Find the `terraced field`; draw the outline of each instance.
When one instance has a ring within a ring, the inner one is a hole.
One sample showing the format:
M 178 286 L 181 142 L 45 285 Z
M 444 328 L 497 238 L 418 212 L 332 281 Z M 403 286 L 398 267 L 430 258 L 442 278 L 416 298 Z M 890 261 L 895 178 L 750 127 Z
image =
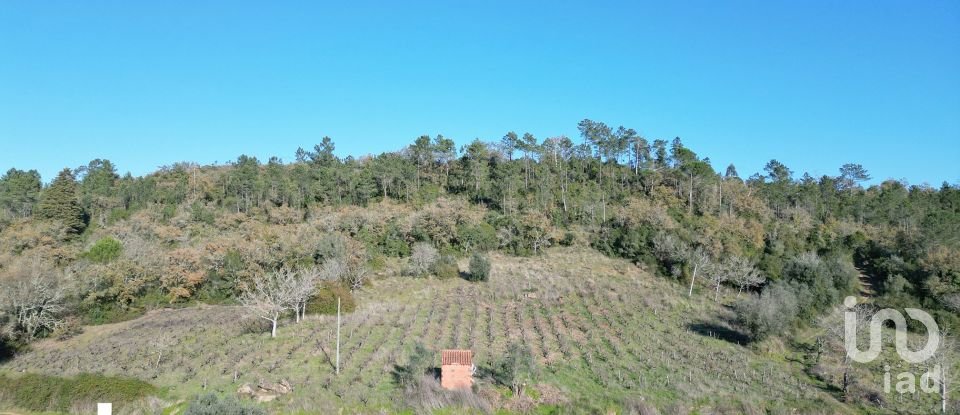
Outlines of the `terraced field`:
M 541 383 L 578 411 L 601 412 L 621 408 L 625 402 L 644 402 L 666 413 L 723 413 L 796 412 L 844 413 L 850 410 L 817 386 L 798 363 L 758 354 L 742 344 L 743 338 L 725 322 L 731 313 L 705 292 L 688 301 L 684 287 L 650 275 L 631 264 L 579 248 L 557 248 L 538 258 L 495 257 L 490 282 L 472 283 L 459 279 L 442 281 L 389 276 L 376 280 L 359 294 L 360 308 L 343 319 L 341 359 L 343 371 L 338 377 L 333 368 L 335 321 L 329 316 L 312 316 L 300 324 L 289 322 L 281 326 L 277 340 L 251 329 L 242 308 L 217 306 L 155 311 L 135 321 L 89 328 L 81 335 L 65 342 L 47 340 L 30 351 L 0 366 L 0 371 L 14 373 L 23 371 L 70 375 L 85 372 L 133 376 L 167 388 L 170 403 L 209 390 L 233 393 L 240 384 L 286 379 L 295 391 L 268 404 L 273 411 L 322 413 L 395 411 L 403 407 L 390 374 L 396 364 L 404 362 L 417 341 L 435 350 L 443 348 L 473 348 L 479 367 L 495 362 L 513 339 L 529 344 L 541 365 Z

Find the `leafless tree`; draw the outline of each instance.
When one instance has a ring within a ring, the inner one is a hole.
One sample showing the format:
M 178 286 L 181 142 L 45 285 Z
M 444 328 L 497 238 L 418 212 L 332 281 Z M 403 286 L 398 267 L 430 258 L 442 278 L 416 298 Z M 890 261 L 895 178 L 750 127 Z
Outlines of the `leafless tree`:
M 155 369 L 159 371 L 159 367 L 161 363 L 164 353 L 174 345 L 176 341 L 168 332 L 162 331 L 158 331 L 153 337 L 151 344 L 152 347 L 157 354 L 157 358 L 154 365 Z
M 414 244 L 408 266 L 408 271 L 411 275 L 418 276 L 423 276 L 428 274 L 439 257 L 437 249 L 430 244 L 425 242 Z
M 718 302 L 719 298 L 719 292 L 722 284 L 732 278 L 730 263 L 724 262 L 708 262 L 704 270 L 711 283 L 715 288 L 715 302 Z
M 688 297 L 692 296 L 692 293 L 697 274 L 710 264 L 711 260 L 710 254 L 706 250 L 701 247 L 696 248 L 687 250 L 686 256 L 688 265 L 692 268 L 691 282 L 688 294 Z
M 257 317 L 267 320 L 272 323 L 271 338 L 276 337 L 276 331 L 279 319 L 293 301 L 295 289 L 295 281 L 292 277 L 293 272 L 286 270 L 281 270 L 276 272 L 269 273 L 260 278 L 255 278 L 252 283 L 248 285 L 240 297 L 241 304 Z
M 727 265 L 730 276 L 732 280 L 738 287 L 738 293 L 737 297 L 739 298 L 744 289 L 757 286 L 761 284 L 765 281 L 765 277 L 761 275 L 759 271 L 752 262 L 745 258 L 734 255 L 729 258 Z
M 940 328 L 940 344 L 936 352 L 931 359 L 932 364 L 938 367 L 935 381 L 939 389 L 941 408 L 941 414 L 946 414 L 949 404 L 949 397 L 955 388 L 950 378 L 957 363 L 958 355 L 958 347 L 956 339 L 946 329 Z
M 362 257 L 351 260 L 344 258 L 332 258 L 326 261 L 320 269 L 318 278 L 323 281 L 340 281 L 348 286 L 352 290 L 356 290 L 362 287 L 367 277 L 367 270 L 365 266 L 365 258 Z
M 847 351 L 844 344 L 845 336 L 845 330 L 844 309 L 839 307 L 831 313 L 820 318 L 817 325 L 824 329 L 826 340 L 820 343 L 823 345 L 830 348 L 838 353 L 843 354 L 840 363 L 842 370 L 842 380 L 841 387 L 844 397 L 848 394 L 850 385 L 853 383 L 852 374 L 852 360 Z M 870 323 L 871 317 L 875 314 L 875 310 L 870 304 L 860 303 L 855 306 L 851 311 L 855 311 L 856 319 L 855 324 L 858 337 L 868 332 L 867 327 Z
M 348 267 L 345 279 L 351 290 L 354 291 L 362 287 L 366 280 L 368 270 L 361 262 L 352 266 Z
M 8 315 L 8 331 L 15 335 L 23 336 L 28 340 L 32 340 L 38 335 L 45 331 L 52 331 L 64 323 L 61 314 L 65 309 L 63 289 L 51 278 L 46 276 L 38 269 L 34 269 L 29 276 L 18 280 L 6 286 L 0 286 L 0 309 L 3 313 Z
M 955 292 L 951 293 L 945 294 L 940 297 L 940 302 L 947 308 L 955 312 L 960 312 L 960 293 Z
M 672 235 L 661 232 L 653 237 L 654 253 L 660 261 L 675 261 L 684 257 L 687 247 L 680 241 Z
M 306 315 L 306 304 L 316 291 L 318 283 L 323 279 L 324 275 L 321 269 L 314 267 L 295 271 L 285 271 L 290 274 L 286 277 L 291 285 L 290 308 L 294 310 L 296 321 L 299 323 Z

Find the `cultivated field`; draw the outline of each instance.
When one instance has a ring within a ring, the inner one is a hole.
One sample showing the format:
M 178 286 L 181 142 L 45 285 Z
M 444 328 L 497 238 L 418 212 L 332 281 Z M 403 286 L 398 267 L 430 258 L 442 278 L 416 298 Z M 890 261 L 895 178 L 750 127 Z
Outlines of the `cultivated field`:
M 388 276 L 376 280 L 359 294 L 359 310 L 343 318 L 342 373 L 336 377 L 333 366 L 335 318 L 314 315 L 301 324 L 286 321 L 275 340 L 253 328 L 257 326 L 243 319 L 242 307 L 208 306 L 156 311 L 136 320 L 113 325 L 90 327 L 81 335 L 67 341 L 44 340 L 31 351 L 0 366 L 0 371 L 14 373 L 24 371 L 64 375 L 91 372 L 138 377 L 165 388 L 171 405 L 207 389 L 231 394 L 243 383 L 290 381 L 295 391 L 266 405 L 273 411 L 318 413 L 395 411 L 403 407 L 390 374 L 396 363 L 403 363 L 417 341 L 431 348 L 472 348 L 480 367 L 497 360 L 512 339 L 521 339 L 535 352 L 541 367 L 541 382 L 532 395 L 544 403 L 565 401 L 581 412 L 619 411 L 624 402 L 643 402 L 665 413 L 685 413 L 698 408 L 700 413 L 839 413 L 850 411 L 821 389 L 786 353 L 757 353 L 725 322 L 732 314 L 706 291 L 688 300 L 683 286 L 652 276 L 631 264 L 580 248 L 556 248 L 537 258 L 515 258 L 495 255 L 492 277 L 487 283 Z

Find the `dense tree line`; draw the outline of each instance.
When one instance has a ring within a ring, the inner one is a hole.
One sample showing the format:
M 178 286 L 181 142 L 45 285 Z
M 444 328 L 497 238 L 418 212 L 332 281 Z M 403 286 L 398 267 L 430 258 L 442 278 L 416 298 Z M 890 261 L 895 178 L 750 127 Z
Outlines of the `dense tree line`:
M 853 163 L 842 166 L 837 176 L 799 176 L 777 159 L 766 164 L 764 171 L 743 180 L 733 164 L 719 170 L 677 138 L 648 140 L 632 129 L 584 119 L 577 125 L 581 137 L 537 137 L 510 131 L 493 143 L 476 139 L 457 149 L 450 138 L 421 136 L 399 151 L 356 157 L 337 157 L 334 141 L 326 136 L 312 150 L 297 149 L 292 163 L 273 157 L 265 162 L 244 154 L 225 167 L 178 163 L 141 177 L 119 174 L 111 161 L 98 159 L 76 169 L 65 169 L 45 188 L 37 171 L 10 169 L 0 179 L 0 235 L 7 232 L 12 257 L 42 246 L 46 234 L 56 241 L 49 246 L 92 244 L 89 234 L 134 220 L 140 212 L 156 213 L 153 234 L 164 251 L 163 258 L 146 261 L 124 257 L 90 265 L 116 281 L 108 291 L 91 291 L 126 305 L 145 292 L 137 287 L 155 284 L 175 301 L 213 291 L 236 295 L 236 290 L 216 288 L 242 276 L 293 266 L 322 265 L 323 249 L 281 258 L 261 258 L 235 247 L 198 246 L 212 226 L 227 230 L 246 220 L 280 226 L 320 221 L 333 210 L 388 204 L 425 209 L 412 220 L 391 216 L 378 223 L 363 221 L 334 227 L 351 244 L 359 245 L 363 261 L 410 256 L 418 241 L 439 249 L 438 258 L 496 249 L 515 255 L 535 255 L 551 245 L 581 243 L 637 263 L 689 285 L 691 295 L 701 282 L 717 292 L 726 285 L 747 292 L 777 289 L 752 301 L 790 297 L 799 305 L 797 314 L 820 312 L 858 288 L 853 263 L 878 280 L 879 302 L 892 305 L 918 304 L 941 312 L 939 317 L 951 325 L 960 307 L 960 187 L 946 183 L 936 188 L 890 180 L 865 188 L 861 184 L 871 178 L 865 168 Z M 45 250 L 52 268 L 62 269 L 83 258 Z M 466 200 L 483 218 L 464 220 L 462 213 L 444 200 Z M 163 224 L 184 216 L 197 227 L 192 237 Z M 150 284 L 144 276 L 150 267 L 165 267 L 165 276 Z M 746 305 L 744 315 L 765 316 L 761 304 Z M 775 324 L 752 321 L 758 327 L 779 327 Z M 206 250 L 218 252 L 215 261 Z

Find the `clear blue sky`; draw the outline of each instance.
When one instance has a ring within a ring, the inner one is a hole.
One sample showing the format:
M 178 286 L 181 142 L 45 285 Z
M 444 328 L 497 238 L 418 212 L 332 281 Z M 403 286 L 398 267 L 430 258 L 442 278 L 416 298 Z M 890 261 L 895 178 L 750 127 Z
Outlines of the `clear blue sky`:
M 176 161 L 225 162 L 243 154 L 292 160 L 297 147 L 311 148 L 324 134 L 333 137 L 340 155 L 398 150 L 419 135 L 441 133 L 463 144 L 474 138 L 497 140 L 507 131 L 530 132 L 539 138 L 562 134 L 577 137 L 576 123 L 584 117 L 634 128 L 650 139 L 679 137 L 702 156 L 709 156 L 718 170 L 733 161 L 743 176 L 759 171 L 767 160 L 775 157 L 799 174 L 835 174 L 843 162 L 861 162 L 877 179 L 906 178 L 912 183 L 960 183 L 960 2 L 856 1 L 782 1 L 615 2 L 517 1 L 365 2 L 39 1 L 0 1 L 0 168 L 37 168 L 47 182 L 60 168 L 78 166 L 94 158 L 110 158 L 122 172 L 142 174 Z

